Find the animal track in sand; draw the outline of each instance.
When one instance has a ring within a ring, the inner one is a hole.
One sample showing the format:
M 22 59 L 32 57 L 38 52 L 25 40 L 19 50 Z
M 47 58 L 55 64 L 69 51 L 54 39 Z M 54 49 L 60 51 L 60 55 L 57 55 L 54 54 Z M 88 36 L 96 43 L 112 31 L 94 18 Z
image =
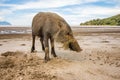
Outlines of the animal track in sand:
M 5 42 L 9 42 L 7 41 L 2 41 Z
M 26 46 L 26 44 L 19 44 L 22 46 Z
M 0 44 L 1 47 L 3 44 Z

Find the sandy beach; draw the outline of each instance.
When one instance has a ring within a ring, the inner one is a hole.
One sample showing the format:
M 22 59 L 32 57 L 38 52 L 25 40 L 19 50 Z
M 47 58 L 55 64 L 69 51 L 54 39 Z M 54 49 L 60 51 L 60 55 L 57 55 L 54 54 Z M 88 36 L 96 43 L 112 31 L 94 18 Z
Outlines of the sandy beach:
M 42 50 L 39 38 L 36 39 L 36 52 L 34 53 L 30 53 L 32 40 L 31 39 L 31 34 L 0 34 L 0 55 L 1 53 L 0 60 L 0 80 L 120 80 L 120 33 L 119 31 L 111 32 L 88 32 L 90 33 L 84 32 L 79 32 L 79 30 L 75 28 L 73 30 L 75 38 L 76 38 L 79 43 L 80 46 L 83 50 L 81 52 L 77 52 L 68 50 L 64 50 L 62 47 L 64 46 L 60 43 L 55 42 L 55 50 L 58 57 L 59 58 L 54 58 L 50 55 L 51 59 L 48 63 L 44 63 L 44 53 Z

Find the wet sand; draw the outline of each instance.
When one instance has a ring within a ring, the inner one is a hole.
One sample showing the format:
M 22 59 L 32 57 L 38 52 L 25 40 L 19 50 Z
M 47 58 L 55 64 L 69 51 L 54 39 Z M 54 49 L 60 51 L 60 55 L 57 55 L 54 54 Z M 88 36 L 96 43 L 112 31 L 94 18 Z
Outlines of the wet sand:
M 83 33 L 76 31 L 77 32 L 74 31 L 75 38 L 76 38 L 79 43 L 80 47 L 84 50 L 78 53 L 73 51 L 67 50 L 62 49 L 62 44 L 58 43 L 55 43 L 56 48 L 55 46 L 56 53 L 58 56 L 58 58 L 53 58 L 50 54 L 51 59 L 48 63 L 44 63 L 44 53 L 41 48 L 41 45 L 38 37 L 36 40 L 36 52 L 34 53 L 30 53 L 32 40 L 31 39 L 31 35 L 29 34 L 20 35 L 16 34 L 12 35 L 0 35 L 0 54 L 1 52 L 0 61 L 0 80 L 120 80 L 120 34 L 119 32 L 99 33 L 96 32 L 92 33 Z

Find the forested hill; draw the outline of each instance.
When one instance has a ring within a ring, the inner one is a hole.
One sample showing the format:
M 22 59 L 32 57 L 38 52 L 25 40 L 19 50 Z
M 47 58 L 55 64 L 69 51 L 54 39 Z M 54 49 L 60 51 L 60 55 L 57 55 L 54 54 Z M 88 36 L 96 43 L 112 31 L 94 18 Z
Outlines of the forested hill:
M 82 25 L 116 25 L 120 26 L 120 14 L 107 18 L 101 19 L 95 19 L 88 21 L 84 23 L 79 24 Z

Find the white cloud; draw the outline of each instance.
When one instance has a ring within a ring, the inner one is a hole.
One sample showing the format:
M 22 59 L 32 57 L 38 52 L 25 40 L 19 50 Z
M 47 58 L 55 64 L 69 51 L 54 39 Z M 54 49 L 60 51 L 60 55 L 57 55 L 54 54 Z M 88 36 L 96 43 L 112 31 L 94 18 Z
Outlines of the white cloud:
M 2 11 L 1 9 L 0 16 L 0 21 L 3 21 L 7 19 L 5 17 L 8 15 L 12 14 L 12 11 L 7 9 L 3 9 Z
M 93 2 L 100 1 L 98 0 L 63 0 L 65 1 L 57 0 L 41 0 L 34 2 L 30 2 L 20 5 L 16 6 L 16 9 L 32 9 L 30 8 L 34 9 L 47 8 L 54 8 L 66 6 L 71 5 L 81 4 Z
M 78 0 L 71 1 L 67 0 L 65 1 L 57 0 L 42 0 L 35 2 L 31 2 L 20 5 L 16 6 L 15 9 L 36 9 L 47 8 L 51 8 L 62 7 L 63 6 L 76 4 L 80 1 Z
M 1 9 L 0 16 L 2 16 L 7 14 L 11 14 L 12 12 L 12 10 L 7 9 L 3 9 L 2 11 Z
M 82 22 L 84 22 L 88 20 L 99 18 L 104 18 L 115 15 L 120 13 L 120 9 L 118 8 L 108 8 L 104 7 L 92 6 L 84 6 L 82 7 L 72 8 L 68 8 L 64 10 L 65 9 L 61 9 L 63 10 L 63 12 L 61 11 L 57 11 L 57 9 L 53 10 L 55 9 L 51 10 L 52 9 L 47 9 L 44 11 L 49 11 L 54 12 L 58 14 L 64 18 L 70 25 L 78 25 Z M 21 25 L 23 25 L 28 24 L 26 25 L 31 25 L 31 22 L 33 17 L 36 13 L 36 12 L 34 13 L 26 13 L 26 14 L 24 13 L 20 15 L 14 17 L 18 18 L 16 19 L 9 19 L 12 23 L 13 24 L 18 25 L 16 24 Z M 72 14 L 64 14 L 64 12 L 69 12 Z
M 20 14 L 12 16 L 12 18 L 9 18 L 8 21 L 11 21 L 9 22 L 16 26 L 31 26 L 32 20 L 34 16 L 36 13 L 31 13 L 27 14 Z
M 104 7 L 96 6 L 85 6 L 87 7 L 84 6 L 80 8 L 76 8 L 73 10 L 76 10 L 72 12 L 75 14 L 80 14 L 86 16 L 87 16 L 94 15 L 92 16 L 97 15 L 110 15 L 119 14 L 120 12 L 120 8 Z M 71 11 L 72 11 L 72 10 L 71 9 Z
M 1 2 L 0 6 L 6 6 L 10 8 L 8 9 L 1 10 L 0 16 L 3 16 L 1 17 L 0 17 L 1 19 L 5 17 L 5 19 L 6 19 L 11 22 L 14 25 L 31 25 L 31 23 L 33 16 L 38 12 L 36 11 L 33 13 L 32 11 L 28 13 L 29 12 L 24 12 L 24 11 L 18 14 L 19 13 L 14 13 L 17 11 L 28 10 L 32 9 L 34 10 L 38 9 L 38 10 L 55 12 L 62 16 L 69 24 L 74 25 L 79 25 L 81 21 L 82 22 L 93 19 L 99 18 L 103 18 L 118 14 L 120 13 L 120 6 L 114 7 L 97 6 L 89 5 L 84 5 L 85 3 L 89 3 L 93 2 L 102 1 L 108 2 L 115 1 L 113 2 L 118 1 L 120 2 L 120 0 L 112 0 L 108 1 L 104 0 L 63 0 L 65 1 L 57 0 L 37 0 L 39 1 L 30 2 L 30 1 L 26 3 L 17 5 L 15 4 L 2 4 Z M 80 5 L 82 4 L 83 6 L 70 7 L 69 9 L 69 7 L 61 8 L 65 6 L 76 5 Z M 6 15 L 12 16 L 10 18 L 8 17 L 6 18 Z M 65 14 L 66 13 L 68 14 Z
M 17 5 L 15 4 L 0 4 L 0 6 L 7 6 L 12 7 L 16 10 L 21 9 L 37 9 L 50 8 L 54 8 L 66 6 L 70 5 L 81 4 L 92 2 L 95 2 L 99 0 L 63 0 L 65 1 L 57 0 L 39 0 L 37 1 L 33 1 L 35 2 L 31 1 L 30 3 L 30 1 L 26 3 Z
M 0 21 L 3 21 L 4 20 L 1 16 L 0 19 Z
M 118 14 L 120 14 L 120 8 L 113 8 L 107 7 L 93 6 L 81 6 L 83 7 L 72 8 L 68 8 L 62 11 L 65 12 L 63 11 L 70 12 L 73 14 L 71 15 L 62 13 L 61 15 L 72 25 L 78 25 L 82 22 L 84 22 L 92 19 L 101 18 L 105 18 Z

